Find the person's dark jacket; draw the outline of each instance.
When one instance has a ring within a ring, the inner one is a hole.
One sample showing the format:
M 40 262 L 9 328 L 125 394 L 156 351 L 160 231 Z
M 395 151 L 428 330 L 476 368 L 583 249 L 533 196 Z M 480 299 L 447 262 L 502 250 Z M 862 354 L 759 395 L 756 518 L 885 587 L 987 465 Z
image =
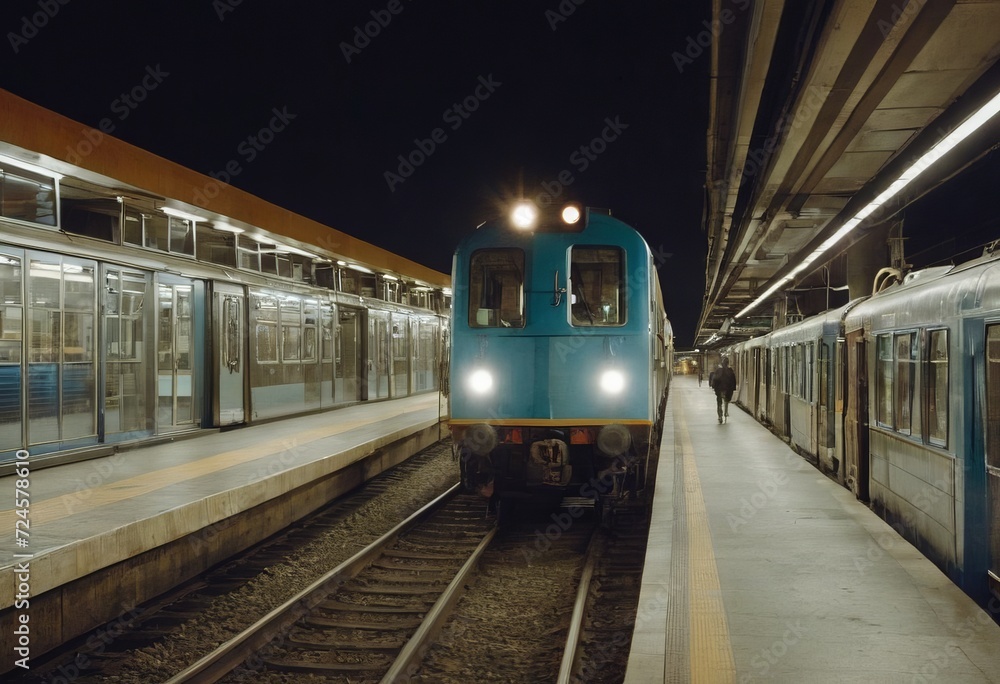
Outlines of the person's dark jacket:
M 726 392 L 730 393 L 735 391 L 737 383 L 735 374 L 731 367 L 725 366 L 715 370 L 712 377 L 711 386 L 716 391 Z

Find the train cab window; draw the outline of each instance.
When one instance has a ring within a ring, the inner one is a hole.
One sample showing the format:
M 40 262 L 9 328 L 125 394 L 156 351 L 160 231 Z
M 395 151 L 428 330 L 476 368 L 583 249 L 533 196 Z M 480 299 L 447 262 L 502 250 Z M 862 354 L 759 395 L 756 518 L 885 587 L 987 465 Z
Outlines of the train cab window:
M 623 276 L 625 269 L 623 249 L 615 247 L 574 246 L 571 251 L 570 286 L 571 322 L 573 326 L 619 326 L 625 323 L 626 314 Z
M 931 444 L 938 446 L 947 446 L 948 430 L 948 388 L 949 380 L 948 333 L 947 329 L 928 331 L 927 360 L 928 364 L 926 398 L 927 411 L 928 439 Z
M 469 326 L 475 328 L 504 327 L 521 328 L 525 325 L 524 306 L 524 253 L 521 249 L 505 248 L 479 250 L 473 253 L 470 263 L 469 302 Z

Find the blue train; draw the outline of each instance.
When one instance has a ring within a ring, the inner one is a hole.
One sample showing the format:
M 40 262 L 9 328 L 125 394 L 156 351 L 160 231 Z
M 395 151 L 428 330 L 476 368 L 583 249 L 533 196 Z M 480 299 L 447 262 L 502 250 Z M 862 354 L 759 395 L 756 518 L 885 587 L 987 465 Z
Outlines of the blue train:
M 955 266 L 938 266 L 897 276 L 897 281 L 849 304 L 728 348 L 740 380 L 737 400 L 756 418 L 769 426 L 820 469 L 855 494 L 942 569 L 953 581 L 996 616 L 1000 602 L 1000 250 L 995 242 L 978 259 Z
M 458 245 L 453 264 L 453 304 L 451 333 L 451 429 L 465 487 L 490 498 L 500 511 L 520 500 L 594 502 L 605 514 L 624 499 L 639 500 L 656 447 L 672 368 L 672 337 L 650 248 L 637 231 L 606 213 L 574 204 L 543 209 L 522 201 L 504 218 L 484 224 Z

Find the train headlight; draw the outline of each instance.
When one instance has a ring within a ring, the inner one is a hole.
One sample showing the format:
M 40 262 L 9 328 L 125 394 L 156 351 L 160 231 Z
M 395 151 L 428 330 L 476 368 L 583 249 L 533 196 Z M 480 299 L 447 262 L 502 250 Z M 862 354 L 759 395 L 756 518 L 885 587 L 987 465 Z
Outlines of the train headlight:
M 471 391 L 477 394 L 484 394 L 490 391 L 493 385 L 493 379 L 491 373 L 484 369 L 479 369 L 472 372 L 468 379 L 468 385 Z
M 617 394 L 621 393 L 625 386 L 625 377 L 619 370 L 607 370 L 602 373 L 599 381 L 600 387 L 605 393 L 612 394 Z
M 574 204 L 571 204 L 564 207 L 561 213 L 561 217 L 564 223 L 571 225 L 577 223 L 580 219 L 582 215 L 580 207 Z
M 511 221 L 514 227 L 521 230 L 529 230 L 535 227 L 538 217 L 538 211 L 534 204 L 528 201 L 523 201 L 516 204 L 511 213 Z

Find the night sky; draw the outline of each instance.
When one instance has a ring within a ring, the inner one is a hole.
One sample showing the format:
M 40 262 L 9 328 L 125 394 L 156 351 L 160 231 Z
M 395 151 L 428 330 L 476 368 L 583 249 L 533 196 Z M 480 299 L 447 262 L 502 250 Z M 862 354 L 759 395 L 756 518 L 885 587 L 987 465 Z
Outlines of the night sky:
M 658 259 L 666 304 L 680 345 L 692 344 L 705 286 L 705 237 L 701 225 L 704 196 L 709 54 L 691 48 L 711 19 L 710 1 L 518 0 L 434 3 L 406 0 L 322 3 L 248 0 L 191 0 L 153 3 L 70 0 L 5 0 L 1 10 L 0 87 L 91 127 L 111 124 L 114 136 L 296 212 L 444 272 L 450 272 L 451 255 L 459 239 L 514 197 L 558 196 L 609 209 L 644 235 Z M 940 211 L 908 210 L 919 221 L 954 221 L 954 201 Z M 998 164 L 995 156 L 977 171 L 977 187 L 995 187 Z M 933 253 L 944 227 L 937 222 L 912 246 Z M 967 222 L 995 230 L 997 222 L 982 211 Z M 966 191 L 960 207 L 983 195 Z
M 609 0 L 426 2 L 407 0 L 322 3 L 231 0 L 143 3 L 48 0 L 5 0 L 0 19 L 5 38 L 0 54 L 0 87 L 93 128 L 109 117 L 116 137 L 205 174 L 239 169 L 228 181 L 254 195 L 447 273 L 456 242 L 514 196 L 556 195 L 606 209 L 641 231 L 662 261 L 661 278 L 679 342 L 692 340 L 704 286 L 704 234 L 701 230 L 708 102 L 708 52 L 679 69 L 672 56 L 711 19 L 710 2 L 613 2 Z M 34 32 L 23 22 L 47 10 L 51 16 Z

